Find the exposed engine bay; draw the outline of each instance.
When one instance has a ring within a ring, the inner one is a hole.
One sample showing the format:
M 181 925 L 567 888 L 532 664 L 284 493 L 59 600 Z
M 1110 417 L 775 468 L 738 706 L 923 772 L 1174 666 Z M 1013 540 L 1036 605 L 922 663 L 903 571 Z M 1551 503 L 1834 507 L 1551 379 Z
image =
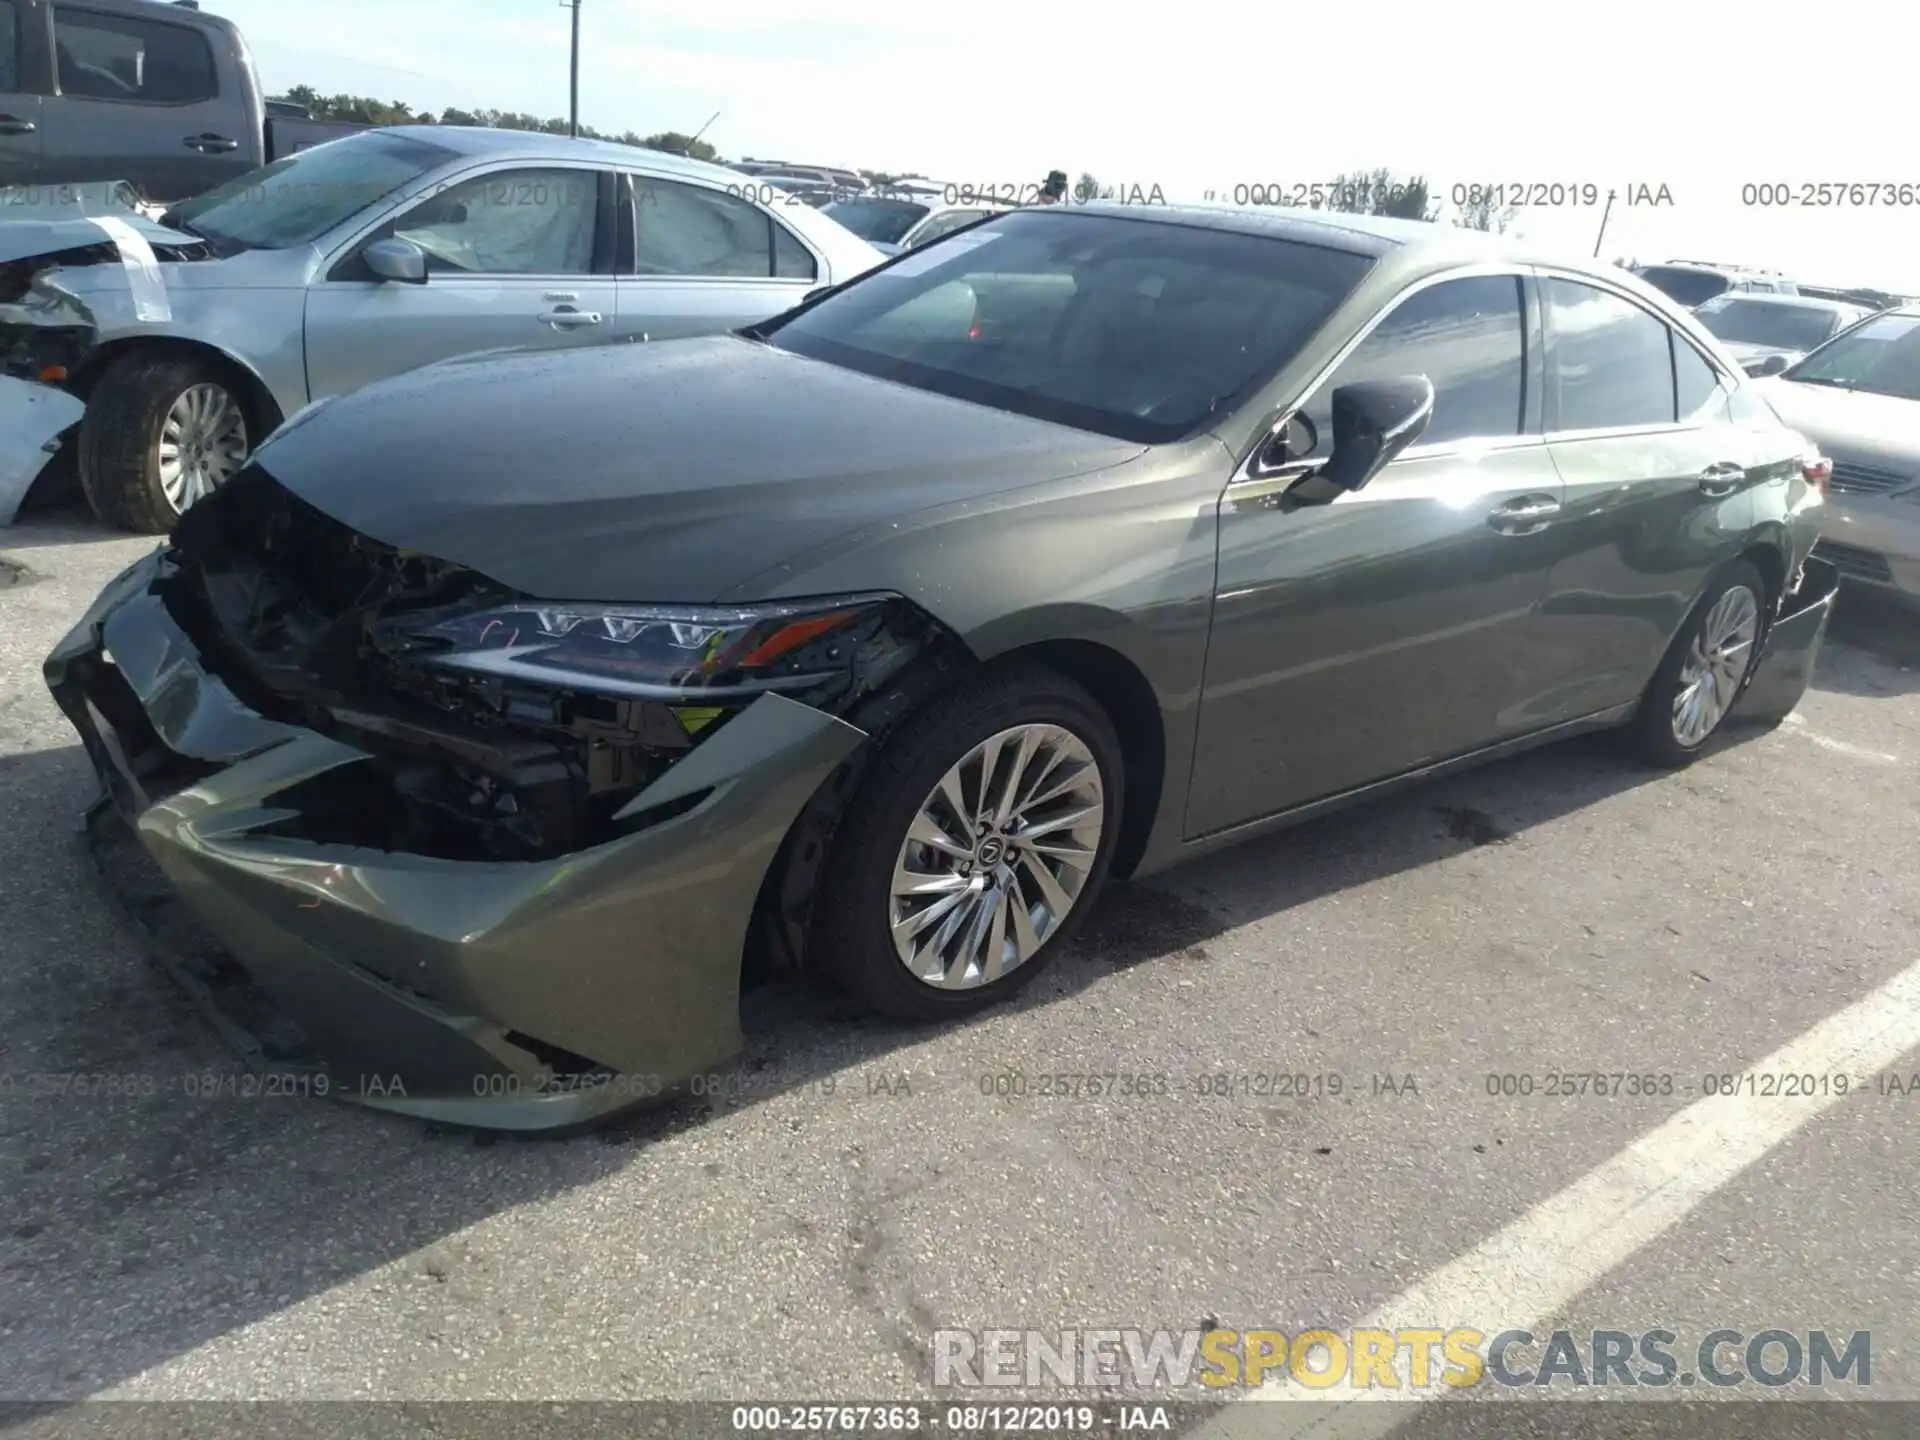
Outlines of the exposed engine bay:
M 705 792 L 684 793 L 663 805 L 635 809 L 635 797 L 769 688 L 837 714 L 884 685 L 924 647 L 938 623 L 892 596 L 821 611 L 780 631 L 796 637 L 752 685 L 703 682 L 741 675 L 703 659 L 677 688 L 602 684 L 591 673 L 565 685 L 529 678 L 514 667 L 450 669 L 444 628 L 506 608 L 546 616 L 561 608 L 516 594 L 457 564 L 399 550 L 355 532 L 287 490 L 256 463 L 183 517 L 168 553 L 171 572 L 159 587 L 170 612 L 237 696 L 266 717 L 315 730 L 373 755 L 276 796 L 293 813 L 256 833 L 465 860 L 541 860 L 569 854 L 659 822 L 697 806 Z M 516 630 L 471 663 L 519 655 Z M 756 630 L 747 663 L 769 647 Z

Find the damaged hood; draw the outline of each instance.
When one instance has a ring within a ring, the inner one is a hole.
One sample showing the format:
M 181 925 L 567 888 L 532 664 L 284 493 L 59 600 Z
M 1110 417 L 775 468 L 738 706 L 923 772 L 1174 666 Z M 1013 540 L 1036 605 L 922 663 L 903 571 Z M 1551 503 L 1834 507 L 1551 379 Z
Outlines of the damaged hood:
M 509 587 L 541 598 L 641 602 L 697 602 L 715 599 L 779 563 L 854 530 L 927 509 L 1113 466 L 1140 454 L 1145 447 L 893 384 L 730 335 L 650 344 L 465 358 L 435 365 L 308 407 L 257 450 L 254 463 L 315 507 L 379 542 L 468 566 Z
M 0 264 L 75 251 L 118 239 L 117 227 L 123 225 L 142 238 L 162 258 L 168 249 L 199 250 L 203 243 L 191 236 L 169 228 L 136 212 L 110 212 L 97 216 L 82 214 L 50 213 L 15 214 L 0 207 Z

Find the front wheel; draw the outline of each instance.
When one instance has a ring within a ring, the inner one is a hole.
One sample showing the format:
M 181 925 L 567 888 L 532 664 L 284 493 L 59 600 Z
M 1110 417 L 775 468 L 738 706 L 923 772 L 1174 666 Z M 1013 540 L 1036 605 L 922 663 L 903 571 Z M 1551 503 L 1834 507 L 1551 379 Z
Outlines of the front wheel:
M 224 375 L 203 360 L 160 353 L 131 353 L 115 361 L 92 389 L 80 429 L 79 468 L 87 500 L 102 521 L 145 533 L 168 533 L 187 507 L 225 482 L 245 463 L 251 446 L 245 409 Z
M 987 674 L 942 697 L 887 740 L 842 820 L 817 905 L 812 952 L 852 995 L 880 1014 L 915 1021 L 954 1017 L 982 1010 L 1027 985 L 1051 961 L 1091 906 L 1107 873 L 1122 811 L 1124 778 L 1119 741 L 1103 709 L 1082 687 L 1047 668 L 1020 666 Z
M 1749 678 L 1763 637 L 1766 588 L 1755 566 L 1744 560 L 1730 564 L 1693 610 L 1646 689 L 1629 731 L 1637 751 L 1649 762 L 1676 769 L 1695 760 L 1722 725 Z

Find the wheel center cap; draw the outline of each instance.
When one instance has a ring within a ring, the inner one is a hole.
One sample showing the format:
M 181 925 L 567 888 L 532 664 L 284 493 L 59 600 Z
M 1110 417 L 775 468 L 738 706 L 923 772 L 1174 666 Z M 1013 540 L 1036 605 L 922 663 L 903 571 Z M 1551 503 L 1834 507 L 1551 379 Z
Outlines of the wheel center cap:
M 998 864 L 1004 856 L 1006 847 L 1002 837 L 990 835 L 982 840 L 976 849 L 976 860 L 981 866 L 990 867 Z

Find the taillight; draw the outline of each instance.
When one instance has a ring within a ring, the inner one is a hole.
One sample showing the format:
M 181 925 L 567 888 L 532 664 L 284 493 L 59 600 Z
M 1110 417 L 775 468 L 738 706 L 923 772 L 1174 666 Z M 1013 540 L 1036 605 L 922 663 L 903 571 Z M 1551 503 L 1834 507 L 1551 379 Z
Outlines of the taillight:
M 1833 471 L 1833 463 L 1830 458 L 1815 452 L 1805 457 L 1802 462 L 1802 473 L 1805 480 L 1817 489 L 1824 499 L 1827 495 Z

